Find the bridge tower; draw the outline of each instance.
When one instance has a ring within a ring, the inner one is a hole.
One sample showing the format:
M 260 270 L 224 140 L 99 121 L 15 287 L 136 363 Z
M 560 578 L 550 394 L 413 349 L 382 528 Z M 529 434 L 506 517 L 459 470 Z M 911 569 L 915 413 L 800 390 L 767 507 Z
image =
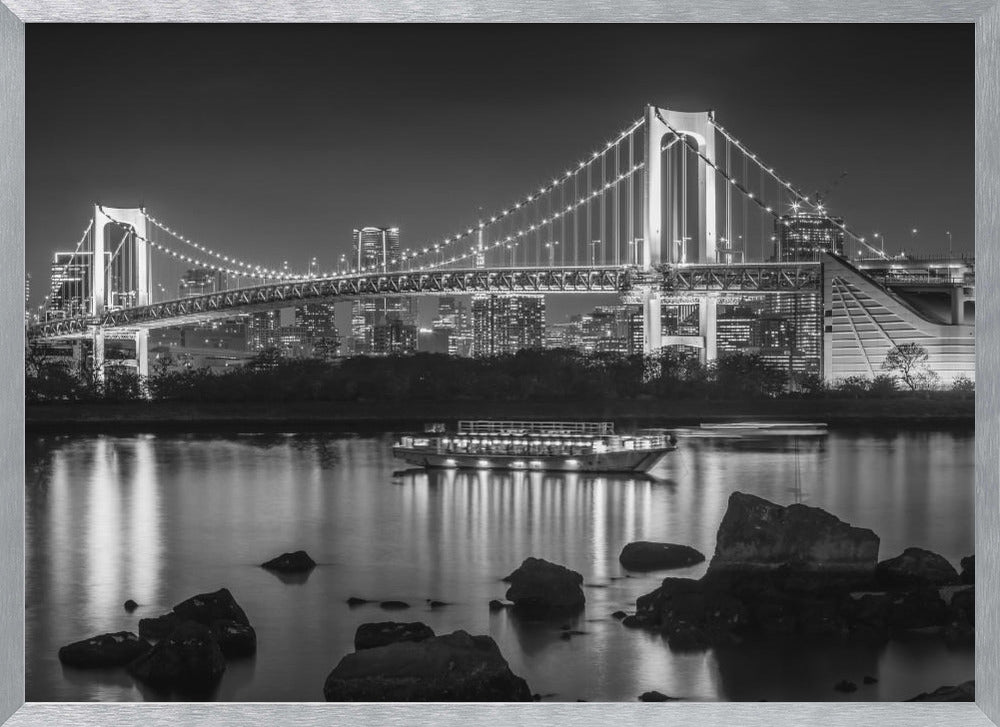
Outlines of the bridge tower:
M 113 281 L 109 277 L 110 262 L 119 251 L 115 249 L 108 249 L 106 230 L 109 225 L 116 224 L 130 226 L 134 233 L 129 241 L 129 260 L 133 269 L 128 281 L 133 286 L 134 297 L 130 297 L 131 305 L 141 306 L 150 304 L 151 272 L 147 239 L 147 221 L 143 208 L 110 208 L 97 204 L 94 209 L 93 226 L 93 251 L 89 273 L 91 298 L 90 303 L 90 314 L 98 317 L 114 304 L 113 294 L 126 292 L 111 290 Z M 143 329 L 117 331 L 115 338 L 129 338 L 134 343 L 136 368 L 140 376 L 148 376 L 148 331 Z M 103 379 L 105 360 L 105 331 L 95 326 L 93 334 L 94 369 L 98 377 Z
M 647 271 L 653 271 L 664 262 L 672 264 L 680 263 L 682 258 L 680 246 L 672 240 L 666 240 L 666 255 L 664 255 L 663 224 L 663 164 L 661 148 L 665 136 L 674 132 L 694 140 L 700 153 L 711 163 L 715 163 L 715 134 L 712 111 L 694 112 L 680 112 L 648 105 L 645 110 L 646 136 L 644 187 L 645 214 L 644 218 L 643 265 Z M 716 216 L 716 192 L 714 172 L 704 160 L 699 158 L 697 164 L 698 235 L 696 257 L 692 262 L 709 263 L 717 262 Z M 652 352 L 662 347 L 662 296 L 658 287 L 648 287 L 643 294 L 643 303 L 645 327 L 645 352 Z M 700 304 L 701 335 L 705 338 L 704 355 L 707 361 L 715 358 L 715 301 L 706 297 Z M 678 210 L 672 210 L 676 220 Z

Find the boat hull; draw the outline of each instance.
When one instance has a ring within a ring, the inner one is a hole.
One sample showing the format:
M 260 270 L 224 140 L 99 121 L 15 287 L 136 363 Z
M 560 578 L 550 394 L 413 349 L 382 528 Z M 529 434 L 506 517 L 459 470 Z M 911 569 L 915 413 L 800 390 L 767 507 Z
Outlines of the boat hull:
M 397 446 L 393 448 L 393 455 L 411 465 L 427 468 L 567 472 L 616 473 L 649 473 L 674 447 L 621 451 L 573 456 L 535 456 L 494 454 L 488 455 L 477 455 L 442 453 L 432 450 L 411 449 Z

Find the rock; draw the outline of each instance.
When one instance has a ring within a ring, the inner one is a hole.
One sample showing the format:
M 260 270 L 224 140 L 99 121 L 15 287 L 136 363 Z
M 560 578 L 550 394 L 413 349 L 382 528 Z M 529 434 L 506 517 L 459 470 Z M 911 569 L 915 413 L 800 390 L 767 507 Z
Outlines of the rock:
M 705 561 L 705 556 L 694 548 L 686 545 L 640 541 L 627 544 L 620 553 L 619 560 L 623 567 L 629 570 L 640 571 L 680 568 L 689 566 Z
M 894 635 L 904 631 L 919 629 L 940 628 L 945 624 L 948 616 L 948 608 L 936 588 L 923 588 L 894 595 L 889 609 L 888 622 L 890 633 Z
M 435 636 L 431 628 L 420 622 L 402 623 L 396 622 L 363 623 L 357 629 L 354 640 L 355 651 L 383 646 L 393 643 L 407 641 L 421 641 Z
M 879 538 L 871 530 L 851 526 L 822 509 L 799 504 L 784 507 L 752 495 L 735 492 L 729 498 L 727 510 L 719 527 L 715 553 L 709 567 L 709 572 L 734 571 L 744 574 L 748 571 L 767 571 L 782 568 L 788 573 L 832 574 L 866 581 L 873 574 L 877 561 Z
M 209 627 L 193 621 L 183 621 L 171 634 L 129 665 L 128 670 L 136 679 L 155 687 L 175 690 L 189 694 L 204 694 L 210 692 L 220 679 L 226 668 L 224 656 Z
M 352 596 L 347 599 L 346 603 L 351 607 L 359 606 L 366 604 L 371 602 L 366 599 L 358 597 Z
M 676 699 L 657 691 L 648 691 L 639 696 L 639 700 L 645 702 L 657 702 L 674 701 Z
M 140 636 L 149 639 L 162 639 L 167 637 L 179 625 L 180 619 L 172 612 L 157 617 L 140 619 L 138 626 Z
M 441 608 L 449 604 L 445 602 L 434 600 L 429 600 L 428 603 L 431 609 Z
M 130 613 L 138 608 L 138 604 L 132 599 L 129 599 L 124 602 L 123 606 L 126 611 Z
M 975 580 L 975 555 L 971 555 L 961 559 L 960 564 L 961 570 L 960 579 L 963 584 L 974 584 Z
M 858 687 L 857 687 L 856 683 L 847 680 L 843 680 L 836 683 L 833 688 L 836 691 L 844 693 L 851 693 L 857 691 Z
M 500 611 L 506 608 L 508 604 L 496 599 L 492 599 L 494 600 L 489 601 L 489 610 L 492 612 Z
M 148 651 L 152 646 L 132 632 L 122 631 L 103 634 L 61 647 L 58 652 L 58 658 L 65 665 L 82 669 L 119 667 L 126 665 Z
M 621 620 L 627 617 L 629 615 L 625 611 L 619 610 L 611 614 L 613 618 L 617 620 Z
M 450 634 L 428 638 L 418 642 L 406 641 L 354 652 L 345 656 L 329 675 L 324 686 L 324 695 L 327 701 L 468 701 L 473 702 L 486 701 L 509 702 L 532 701 L 532 693 L 523 679 L 513 674 L 493 639 L 487 636 L 471 636 L 462 630 Z
M 305 573 L 311 571 L 316 565 L 315 561 L 304 551 L 301 550 L 289 553 L 284 553 L 262 564 L 261 568 L 283 573 Z
M 173 611 L 181 621 L 193 621 L 210 627 L 215 621 L 226 620 L 249 626 L 250 622 L 242 608 L 237 603 L 228 589 L 222 588 L 215 592 L 199 594 L 182 602 L 174 607 Z
M 975 702 L 975 681 L 971 680 L 955 686 L 943 686 L 930 693 L 922 693 L 915 697 L 906 701 L 915 702 Z
M 513 572 L 505 580 L 511 584 L 506 594 L 506 598 L 514 603 L 515 608 L 537 610 L 578 610 L 584 606 L 585 598 L 582 588 L 583 579 L 582 575 L 563 566 L 541 559 L 529 557 Z
M 256 653 L 257 641 L 255 630 L 251 626 L 237 623 L 230 620 L 219 620 L 212 624 L 212 632 L 224 656 L 228 658 L 238 658 L 249 657 Z
M 389 600 L 380 602 L 380 607 L 387 610 L 399 610 L 411 608 L 409 604 L 405 602 L 394 600 Z
M 645 625 L 643 621 L 639 619 L 638 615 L 627 615 L 621 622 L 623 626 L 630 628 L 640 628 Z
M 866 685 L 872 685 L 880 681 L 875 677 L 868 675 L 863 676 L 863 683 Z
M 944 586 L 958 583 L 960 579 L 957 570 L 943 557 L 925 549 L 909 547 L 899 556 L 878 563 L 876 572 L 877 581 L 883 586 L 893 588 L 899 587 Z
M 706 649 L 710 645 L 708 637 L 701 628 L 685 623 L 677 626 L 666 632 L 667 638 L 667 642 L 670 648 L 676 651 L 700 651 Z
M 973 646 L 975 639 L 974 621 L 975 607 L 974 588 L 970 587 L 953 593 L 947 607 L 946 616 L 942 632 L 947 644 L 954 646 L 966 645 Z

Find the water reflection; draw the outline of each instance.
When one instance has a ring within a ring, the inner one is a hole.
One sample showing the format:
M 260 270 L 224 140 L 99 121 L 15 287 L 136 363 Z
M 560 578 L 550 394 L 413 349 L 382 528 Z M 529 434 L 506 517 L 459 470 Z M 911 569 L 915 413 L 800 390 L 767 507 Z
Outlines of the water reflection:
M 526 678 L 533 691 L 566 699 L 632 700 L 648 688 L 693 699 L 830 699 L 832 683 L 876 670 L 881 682 L 851 698 L 898 699 L 972 674 L 971 652 L 945 650 L 938 641 L 892 645 L 881 651 L 771 648 L 684 654 L 672 652 L 660 636 L 625 629 L 609 614 L 634 608 L 635 598 L 655 588 L 664 574 L 625 574 L 616 557 L 625 543 L 639 539 L 687 543 L 710 555 L 729 493 L 741 489 L 783 503 L 798 501 L 821 507 L 881 535 L 883 557 L 920 544 L 956 561 L 972 551 L 972 432 L 900 431 L 869 435 L 835 432 L 823 440 L 687 440 L 656 470 L 657 479 L 532 472 L 400 471 L 390 453 L 391 435 L 41 437 L 28 442 L 27 692 L 29 700 L 160 699 L 122 674 L 64 671 L 55 657 L 58 646 L 98 632 L 136 628 L 139 618 L 160 614 L 194 593 L 229 586 L 259 633 L 257 658 L 231 664 L 215 696 L 224 700 L 321 700 L 325 675 L 352 646 L 358 624 L 394 618 L 423 621 L 440 633 L 460 628 L 493 635 L 514 671 Z M 579 615 L 539 621 L 505 611 L 490 614 L 486 604 L 507 591 L 501 580 L 527 556 L 543 557 L 583 573 L 587 606 Z M 304 548 L 321 565 L 293 584 L 256 565 L 278 554 Z M 412 608 L 392 617 L 373 604 L 348 608 L 347 597 L 407 601 Z M 671 574 L 698 577 L 706 566 L 701 564 Z M 134 615 L 121 609 L 127 597 L 141 603 Z M 561 626 L 587 632 L 563 640 Z M 432 611 L 428 598 L 449 604 Z

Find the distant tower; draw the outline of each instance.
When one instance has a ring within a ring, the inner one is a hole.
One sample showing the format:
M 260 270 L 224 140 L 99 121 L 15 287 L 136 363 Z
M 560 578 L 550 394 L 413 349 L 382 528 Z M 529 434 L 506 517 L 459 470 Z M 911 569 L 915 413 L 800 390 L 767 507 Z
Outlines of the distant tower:
M 492 356 L 514 352 L 524 349 L 539 349 L 544 347 L 545 317 L 545 301 L 543 295 L 501 295 L 479 294 L 472 298 L 473 352 L 475 356 Z

